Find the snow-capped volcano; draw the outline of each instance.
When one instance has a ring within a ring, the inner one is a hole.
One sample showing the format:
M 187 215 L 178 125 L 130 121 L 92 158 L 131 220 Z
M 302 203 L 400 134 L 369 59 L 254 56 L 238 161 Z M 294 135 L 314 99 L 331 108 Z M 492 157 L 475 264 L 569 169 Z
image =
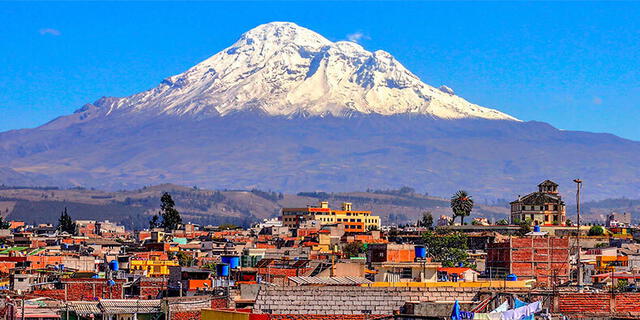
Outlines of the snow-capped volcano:
M 108 114 L 131 111 L 148 112 L 159 114 L 208 116 L 218 115 L 222 116 L 239 111 L 252 110 L 276 116 L 321 116 L 325 115 L 348 116 L 356 113 L 388 115 L 401 114 L 422 114 L 446 119 L 477 118 L 507 120 L 518 120 L 506 114 L 473 104 L 457 96 L 447 87 L 435 88 L 422 82 L 386 51 L 369 52 L 356 43 L 344 41 L 332 42 L 310 30 L 289 22 L 274 22 L 259 26 L 243 34 L 236 43 L 184 72 L 163 80 L 160 85 L 150 90 L 124 98 L 103 98 L 94 103 L 101 114 Z M 96 110 L 92 105 L 78 111 L 84 113 Z
M 433 87 L 423 83 L 389 54 L 383 51 L 369 52 L 354 42 L 332 42 L 309 30 L 290 23 L 270 23 L 248 31 L 233 45 L 181 74 L 166 79 L 156 88 L 126 98 L 104 98 L 37 128 L 0 132 L 0 184 L 81 186 L 120 189 L 168 182 L 220 189 L 256 189 L 296 192 L 313 190 L 334 191 L 394 188 L 408 186 L 440 195 L 451 194 L 461 188 L 486 198 L 509 198 L 544 179 L 551 179 L 567 187 L 576 176 L 608 186 L 593 191 L 593 197 L 615 197 L 636 195 L 640 184 L 640 142 L 625 140 L 611 135 L 558 130 L 545 123 L 519 121 L 498 111 L 477 106 L 455 95 L 455 91 L 447 86 Z

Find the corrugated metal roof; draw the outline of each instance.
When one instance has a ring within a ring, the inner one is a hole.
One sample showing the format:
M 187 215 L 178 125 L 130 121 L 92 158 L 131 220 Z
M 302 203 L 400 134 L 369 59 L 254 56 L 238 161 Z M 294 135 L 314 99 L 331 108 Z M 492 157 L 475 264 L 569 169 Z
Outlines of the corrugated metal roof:
M 298 285 L 353 285 L 368 284 L 372 282 L 362 277 L 314 277 L 298 276 L 287 278 Z

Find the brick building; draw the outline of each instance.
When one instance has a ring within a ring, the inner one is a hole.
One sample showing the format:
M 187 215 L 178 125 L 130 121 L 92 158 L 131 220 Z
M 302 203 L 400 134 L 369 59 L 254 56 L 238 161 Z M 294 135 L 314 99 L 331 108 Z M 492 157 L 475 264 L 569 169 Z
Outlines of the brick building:
M 486 270 L 493 277 L 502 277 L 508 274 L 515 274 L 520 280 L 533 279 L 537 280 L 539 286 L 550 286 L 554 283 L 559 284 L 569 281 L 570 270 L 569 255 L 569 238 L 564 238 L 541 236 L 530 236 L 526 237 L 513 237 L 500 242 L 488 244 L 487 251 L 486 266 Z
M 65 293 L 65 301 L 89 301 L 97 299 L 123 299 L 124 297 L 123 285 L 126 281 L 122 279 L 109 280 L 105 279 L 80 278 L 67 278 L 61 280 Z
M 607 319 L 615 318 L 634 319 L 640 318 L 640 293 L 628 292 L 615 294 L 605 293 L 569 293 L 561 294 L 557 297 L 558 303 L 558 307 L 555 311 L 567 315 L 572 318 L 594 319 L 598 318 Z
M 182 297 L 177 297 L 165 298 L 165 307 L 163 307 L 167 315 L 166 319 L 171 320 L 201 320 L 201 309 L 220 309 L 229 307 L 228 296 L 224 295 L 222 296 L 204 296 Z
M 140 299 L 154 299 L 160 297 L 162 292 L 168 290 L 168 278 L 152 277 L 141 277 L 138 282 L 139 290 L 139 295 L 138 295 Z

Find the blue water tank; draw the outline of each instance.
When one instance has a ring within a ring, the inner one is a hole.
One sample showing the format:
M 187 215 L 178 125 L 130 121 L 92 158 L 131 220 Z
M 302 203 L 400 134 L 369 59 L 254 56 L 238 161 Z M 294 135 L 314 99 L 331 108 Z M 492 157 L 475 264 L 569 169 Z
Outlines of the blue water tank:
M 516 275 L 514 274 L 509 274 L 508 276 L 507 274 L 506 280 L 509 281 L 517 281 L 518 279 Z
M 222 256 L 221 259 L 223 264 L 228 264 L 231 269 L 235 269 L 239 267 L 240 261 L 240 257 L 238 256 Z
M 533 231 L 536 232 L 540 232 L 541 230 L 539 225 L 535 225 Z
M 425 258 L 426 256 L 426 248 L 423 246 L 415 246 L 414 251 L 415 249 L 415 254 L 416 258 Z
M 119 262 L 117 260 L 113 260 L 109 262 L 109 268 L 113 271 L 118 271 L 119 269 Z
M 114 280 L 110 279 L 107 281 L 107 284 L 110 286 L 114 286 L 116 284 Z
M 225 277 L 229 276 L 229 265 L 227 264 L 219 264 L 216 266 L 217 276 L 221 276 Z

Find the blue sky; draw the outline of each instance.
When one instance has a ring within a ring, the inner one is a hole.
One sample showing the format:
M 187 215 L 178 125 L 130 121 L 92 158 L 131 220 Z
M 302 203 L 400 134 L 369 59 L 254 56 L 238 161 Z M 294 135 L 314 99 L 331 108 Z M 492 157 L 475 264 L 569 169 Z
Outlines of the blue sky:
M 389 52 L 427 83 L 436 86 L 443 84 L 453 88 L 456 93 L 477 104 L 498 109 L 524 120 L 544 121 L 562 129 L 608 132 L 640 141 L 640 72 L 640 3 L 518 2 L 514 3 L 496 2 L 471 3 L 443 2 L 279 2 L 271 3 L 255 1 L 246 3 L 230 2 L 175 3 L 171 2 L 108 3 L 88 2 L 0 3 L 0 104 L 0 131 L 37 126 L 104 96 L 127 96 L 155 86 L 164 78 L 179 73 L 230 45 L 244 32 L 260 24 L 273 21 L 292 21 L 320 33 L 331 40 L 355 39 L 369 50 L 382 49 Z

